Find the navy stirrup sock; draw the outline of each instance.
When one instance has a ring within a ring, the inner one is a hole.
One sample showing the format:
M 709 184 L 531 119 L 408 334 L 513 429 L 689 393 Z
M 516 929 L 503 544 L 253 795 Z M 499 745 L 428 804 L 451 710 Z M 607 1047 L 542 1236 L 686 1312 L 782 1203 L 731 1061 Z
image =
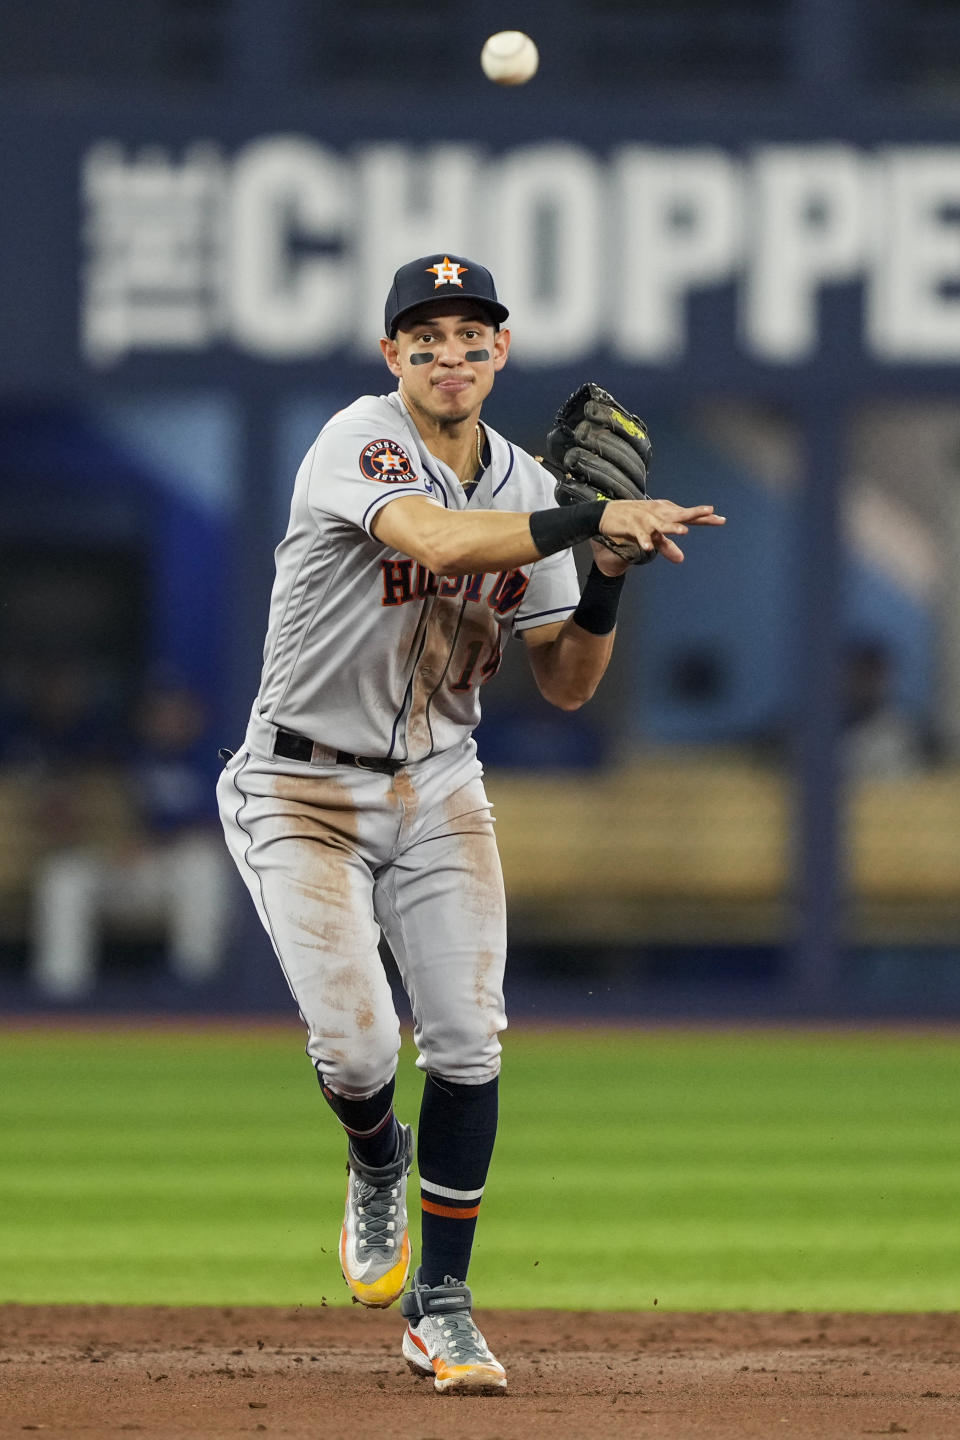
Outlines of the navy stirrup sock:
M 425 1079 L 418 1136 L 418 1162 L 421 1182 L 422 1236 L 420 1277 L 429 1286 L 441 1285 L 447 1276 L 466 1281 L 478 1214 L 496 1135 L 498 1115 L 498 1078 L 481 1085 L 456 1084 L 428 1073 Z
M 397 1158 L 399 1146 L 399 1129 L 393 1111 L 393 1101 L 395 1082 L 393 1078 L 373 1096 L 360 1100 L 346 1098 L 329 1089 L 319 1068 L 317 1074 L 324 1097 L 348 1135 L 353 1153 L 361 1163 L 377 1168 L 388 1165 Z

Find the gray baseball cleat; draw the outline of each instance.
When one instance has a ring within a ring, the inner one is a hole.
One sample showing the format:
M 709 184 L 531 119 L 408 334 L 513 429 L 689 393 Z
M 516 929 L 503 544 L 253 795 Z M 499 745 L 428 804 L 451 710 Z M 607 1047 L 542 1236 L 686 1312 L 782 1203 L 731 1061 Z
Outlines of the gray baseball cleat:
M 490 1395 L 503 1394 L 508 1386 L 505 1370 L 492 1354 L 482 1334 L 472 1319 L 472 1293 L 466 1285 L 447 1275 L 442 1286 L 429 1287 L 421 1282 L 419 1269 L 415 1274 L 410 1291 L 403 1296 L 400 1309 L 408 1321 L 402 1344 L 402 1355 L 416 1375 L 434 1377 L 434 1387 L 439 1393 Z
M 369 1167 L 359 1161 L 350 1145 L 345 1212 L 340 1241 L 340 1262 L 345 1281 L 357 1300 L 370 1308 L 387 1308 L 401 1295 L 408 1275 L 411 1253 L 407 1224 L 406 1195 L 407 1176 L 412 1165 L 414 1148 L 412 1127 L 399 1125 L 399 1158 L 385 1167 Z

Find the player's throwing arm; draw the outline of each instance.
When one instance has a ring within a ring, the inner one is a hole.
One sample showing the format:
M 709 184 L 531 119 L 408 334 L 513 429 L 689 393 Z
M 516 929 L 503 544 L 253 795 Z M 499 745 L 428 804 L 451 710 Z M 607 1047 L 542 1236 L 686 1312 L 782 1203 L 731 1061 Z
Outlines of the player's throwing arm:
M 390 505 L 376 518 L 375 534 L 384 544 L 410 555 L 438 575 L 468 574 L 481 569 L 490 572 L 528 564 L 587 539 L 596 540 L 618 563 L 600 558 L 603 573 L 617 574 L 632 564 L 645 564 L 659 553 L 675 564 L 683 562 L 683 552 L 670 536 L 684 536 L 691 526 L 722 526 L 726 521 L 710 505 L 682 506 L 669 500 L 648 498 L 646 484 L 652 449 L 645 425 L 599 386 L 589 381 L 578 389 L 560 409 L 554 429 L 549 433 L 544 464 L 556 478 L 556 498 L 561 508 L 527 515 L 495 511 L 449 511 L 421 497 L 412 496 Z

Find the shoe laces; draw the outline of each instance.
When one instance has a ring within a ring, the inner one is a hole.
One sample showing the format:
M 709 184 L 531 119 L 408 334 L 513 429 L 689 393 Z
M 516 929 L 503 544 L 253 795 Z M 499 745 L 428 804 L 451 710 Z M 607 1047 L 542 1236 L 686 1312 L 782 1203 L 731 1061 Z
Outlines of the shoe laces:
M 394 1249 L 396 1242 L 396 1217 L 398 1213 L 399 1184 L 379 1188 L 354 1176 L 353 1182 L 357 1213 L 357 1252 L 377 1250 L 388 1254 Z
M 445 1315 L 432 1317 L 440 1330 L 452 1359 L 458 1363 L 487 1363 L 491 1358 L 481 1335 L 473 1321 L 469 1311 L 460 1311 Z

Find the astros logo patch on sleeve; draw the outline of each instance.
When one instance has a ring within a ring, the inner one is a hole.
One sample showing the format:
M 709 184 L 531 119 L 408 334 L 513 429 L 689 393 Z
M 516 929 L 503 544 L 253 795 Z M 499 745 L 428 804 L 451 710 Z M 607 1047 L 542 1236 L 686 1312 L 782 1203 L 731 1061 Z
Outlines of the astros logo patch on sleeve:
M 417 477 L 409 457 L 403 447 L 388 439 L 379 439 L 366 444 L 359 457 L 360 471 L 369 479 L 393 483 L 403 483 L 415 481 Z

